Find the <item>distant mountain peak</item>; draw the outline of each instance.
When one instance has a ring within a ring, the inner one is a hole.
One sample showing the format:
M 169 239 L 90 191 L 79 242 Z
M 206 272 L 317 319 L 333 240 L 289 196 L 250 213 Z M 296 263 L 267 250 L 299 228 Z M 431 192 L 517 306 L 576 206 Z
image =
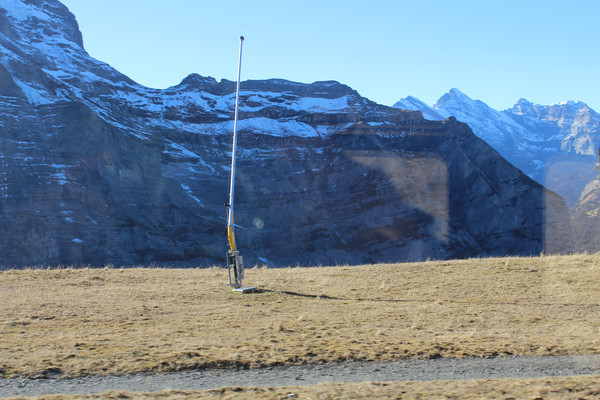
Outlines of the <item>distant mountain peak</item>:
M 203 76 L 196 73 L 192 73 L 187 76 L 177 85 L 173 87 L 177 89 L 198 90 L 207 90 L 208 87 L 213 87 L 218 84 L 215 78 L 208 76 Z
M 533 103 L 530 101 L 524 98 L 520 98 L 517 102 L 516 105 L 531 106 L 533 106 Z
M 535 109 L 535 104 L 521 97 L 515 104 L 512 108 L 505 110 L 508 112 L 517 115 L 529 116 L 535 118 L 539 117 Z
M 447 93 L 440 97 L 434 106 L 436 109 L 442 106 L 447 103 L 452 102 L 467 103 L 471 103 L 475 101 L 472 99 L 457 88 L 451 88 Z
M 446 115 L 442 115 L 439 111 L 429 106 L 419 99 L 413 96 L 409 96 L 400 100 L 393 105 L 394 108 L 409 110 L 417 110 L 422 112 L 424 118 L 430 120 L 442 120 L 446 118 Z
M 460 90 L 456 88 L 451 88 L 448 93 L 452 95 L 452 96 L 459 97 L 468 97 Z

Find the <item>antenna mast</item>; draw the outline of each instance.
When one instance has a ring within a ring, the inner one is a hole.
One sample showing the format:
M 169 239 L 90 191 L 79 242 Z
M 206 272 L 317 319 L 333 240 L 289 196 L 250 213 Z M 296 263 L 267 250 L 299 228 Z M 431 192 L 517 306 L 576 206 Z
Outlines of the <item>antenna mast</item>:
M 226 254 L 228 269 L 230 287 L 235 291 L 247 292 L 256 290 L 256 287 L 242 287 L 242 282 L 244 275 L 243 259 L 237 248 L 235 237 L 234 212 L 234 200 L 235 180 L 236 162 L 237 140 L 237 129 L 238 111 L 240 84 L 242 52 L 244 37 L 240 35 L 240 43 L 235 103 L 233 137 L 231 169 L 228 203 L 225 205 L 228 209 L 227 230 L 229 249 Z

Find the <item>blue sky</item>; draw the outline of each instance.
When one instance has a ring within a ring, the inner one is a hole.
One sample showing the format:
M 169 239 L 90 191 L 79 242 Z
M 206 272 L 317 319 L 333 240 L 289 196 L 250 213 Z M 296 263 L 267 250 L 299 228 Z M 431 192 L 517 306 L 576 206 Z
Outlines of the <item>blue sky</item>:
M 561 1 L 553 0 L 419 0 L 403 1 L 305 0 L 301 2 L 266 0 L 243 1 L 163 0 L 61 0 L 77 17 L 87 50 L 92 56 L 108 63 L 137 82 L 150 87 L 164 88 L 177 84 L 190 73 L 232 80 L 236 78 L 239 35 L 245 35 L 242 80 L 280 78 L 307 83 L 323 80 L 335 80 L 350 86 L 362 95 L 382 104 L 391 105 L 400 98 L 412 95 L 431 105 L 453 86 L 472 98 L 481 100 L 498 110 L 510 107 L 521 97 L 540 104 L 548 104 L 571 100 L 582 100 L 600 113 L 600 0 Z

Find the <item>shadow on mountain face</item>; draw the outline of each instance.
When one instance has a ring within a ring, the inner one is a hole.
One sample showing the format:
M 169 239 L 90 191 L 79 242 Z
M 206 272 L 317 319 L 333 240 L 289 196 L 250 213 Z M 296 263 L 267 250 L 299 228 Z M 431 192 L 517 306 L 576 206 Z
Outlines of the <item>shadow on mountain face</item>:
M 248 229 L 239 232 L 241 248 L 248 260 L 277 265 L 320 265 L 410 261 L 433 259 L 513 255 L 534 255 L 570 251 L 571 239 L 568 212 L 562 199 L 525 176 L 462 125 L 448 123 L 447 130 L 427 132 L 426 127 L 417 134 L 403 134 L 402 127 L 390 127 L 385 135 L 364 128 L 348 130 L 325 139 L 313 138 L 263 139 L 261 148 L 272 155 L 259 166 L 241 162 L 238 208 L 239 222 Z

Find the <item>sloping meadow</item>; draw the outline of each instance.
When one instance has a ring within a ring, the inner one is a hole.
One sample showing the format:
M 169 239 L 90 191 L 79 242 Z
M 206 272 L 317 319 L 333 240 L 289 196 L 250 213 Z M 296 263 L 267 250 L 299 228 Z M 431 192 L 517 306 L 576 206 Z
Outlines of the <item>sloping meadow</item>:
M 232 292 L 227 285 L 227 271 L 220 268 L 201 269 L 113 268 L 11 270 L 0 272 L 0 376 L 71 377 L 84 375 L 163 372 L 190 369 L 239 367 L 252 368 L 272 365 L 411 358 L 523 355 L 583 354 L 600 352 L 600 324 L 599 255 L 573 255 L 530 258 L 506 258 L 310 268 L 247 269 L 245 284 L 259 287 L 258 293 L 244 294 Z

